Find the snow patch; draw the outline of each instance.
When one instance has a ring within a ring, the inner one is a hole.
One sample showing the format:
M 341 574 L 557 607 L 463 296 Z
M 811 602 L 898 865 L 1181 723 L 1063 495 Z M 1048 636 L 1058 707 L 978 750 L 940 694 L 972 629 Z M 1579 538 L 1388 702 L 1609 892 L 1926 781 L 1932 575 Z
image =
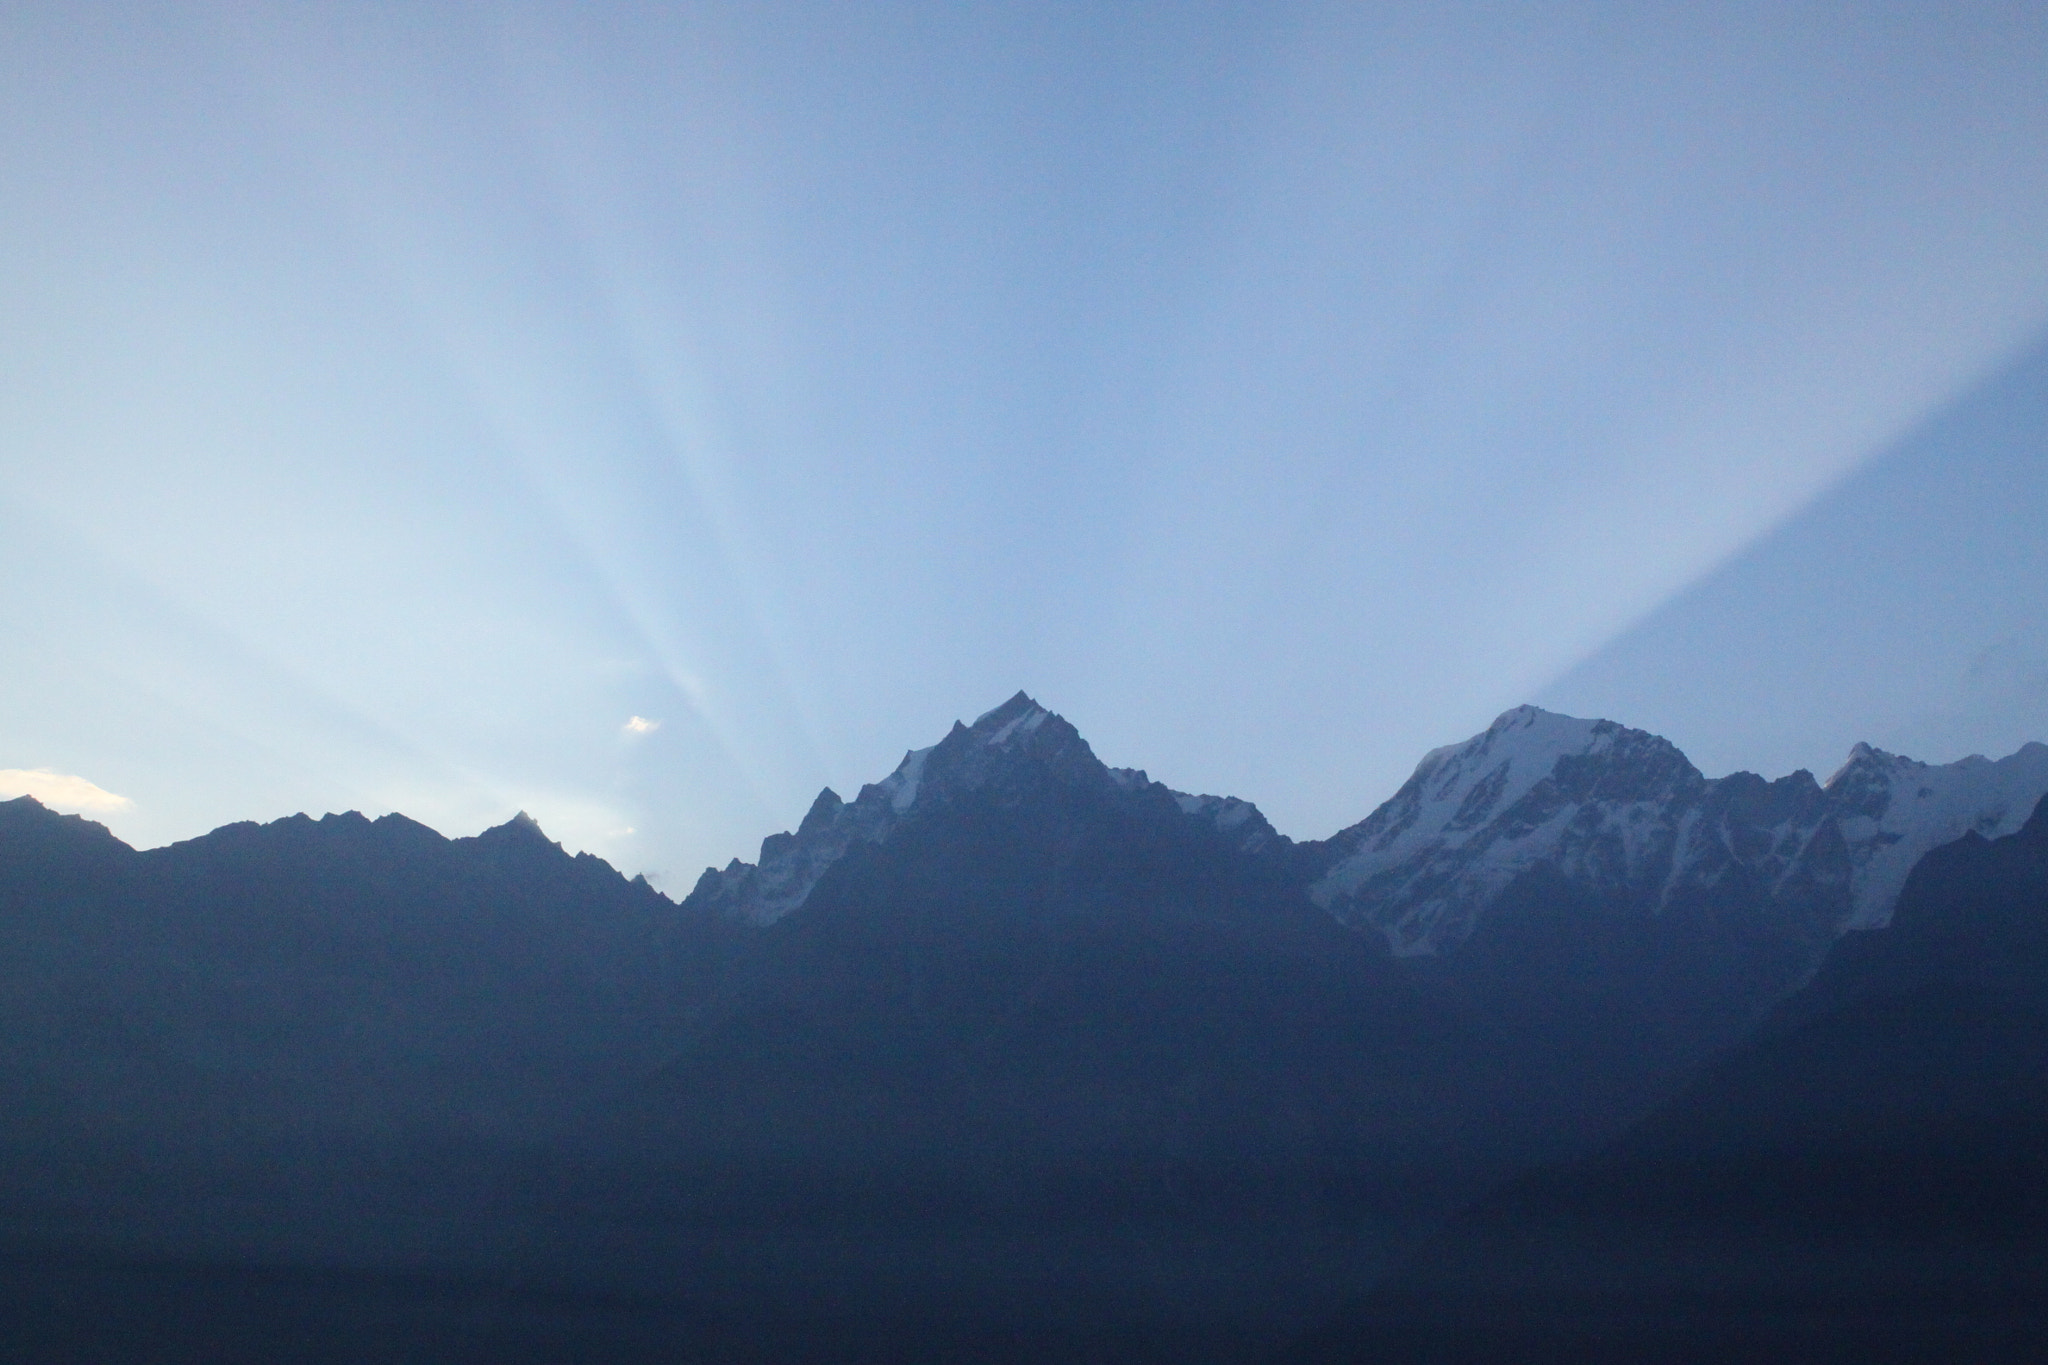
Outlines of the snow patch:
M 1847 808 L 1840 824 L 1855 862 L 1852 885 L 1856 909 L 1848 928 L 1875 928 L 1887 923 L 1912 867 L 1926 853 L 1971 831 L 1991 839 L 2018 832 L 2048 788 L 2048 746 L 2035 742 L 1998 761 L 1975 755 L 1944 765 L 1931 765 L 1859 743 L 1824 788 Z
M 1326 907 L 1377 874 L 1433 849 L 1455 849 L 1482 835 L 1502 813 L 1512 809 L 1567 756 L 1596 754 L 1610 747 L 1621 728 L 1607 723 L 1562 716 L 1524 705 L 1500 715 L 1486 731 L 1463 744 L 1439 748 L 1427 754 L 1401 792 L 1364 823 L 1360 847 L 1311 888 L 1311 897 Z
M 895 771 L 878 786 L 888 797 L 891 808 L 898 814 L 906 812 L 913 806 L 920 788 L 925 764 L 936 745 L 908 752 Z
M 1521 706 L 1466 743 L 1430 751 L 1394 798 L 1334 840 L 1339 854 L 1308 894 L 1343 921 L 1382 932 L 1397 955 L 1442 952 L 1461 940 L 1494 896 L 1539 864 L 1654 915 L 1726 885 L 1730 876 L 1750 877 L 1790 914 L 1813 916 L 1821 933 L 1886 924 L 1911 867 L 1929 850 L 1973 830 L 1990 839 L 2018 830 L 2048 790 L 2048 745 L 2034 743 L 1995 763 L 1979 756 L 1936 767 L 1859 744 L 1824 789 L 1803 772 L 1756 790 L 1751 774 L 1707 781 L 1668 741 L 1607 722 L 1577 720 Z
M 982 742 L 993 749 L 1006 747 L 1012 738 L 1031 734 L 1041 726 L 1051 713 L 1034 705 L 1031 710 L 1010 720 Z

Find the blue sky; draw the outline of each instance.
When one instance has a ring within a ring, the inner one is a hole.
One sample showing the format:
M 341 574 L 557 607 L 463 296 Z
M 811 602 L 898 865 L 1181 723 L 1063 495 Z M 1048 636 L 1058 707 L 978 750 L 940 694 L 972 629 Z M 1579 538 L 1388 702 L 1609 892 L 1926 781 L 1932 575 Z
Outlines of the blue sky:
M 1298 838 L 1326 835 L 1387 797 L 1420 755 L 1525 700 L 1665 732 L 1709 770 L 1831 768 L 1858 737 L 1938 761 L 2048 735 L 2048 47 L 2039 5 L 761 5 L 61 5 L 0 12 L 0 769 L 77 778 L 68 799 L 141 845 L 298 810 L 401 810 L 454 834 L 530 809 L 554 835 L 675 889 L 798 818 L 820 785 L 851 791 L 1021 686 L 1070 717 L 1103 756 L 1186 788 L 1247 796 Z

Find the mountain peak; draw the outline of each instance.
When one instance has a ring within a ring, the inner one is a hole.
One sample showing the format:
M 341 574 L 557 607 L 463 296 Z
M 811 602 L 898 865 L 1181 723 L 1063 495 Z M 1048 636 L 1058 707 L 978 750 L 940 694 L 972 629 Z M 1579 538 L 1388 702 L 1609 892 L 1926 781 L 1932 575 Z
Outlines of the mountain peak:
M 692 896 L 702 896 L 737 918 L 765 925 L 799 907 L 824 873 L 856 843 L 882 843 L 907 822 L 920 820 L 954 796 L 981 788 L 1011 772 L 1035 766 L 1098 771 L 1104 784 L 1113 782 L 1072 727 L 1021 691 L 968 726 L 957 721 L 937 744 L 907 751 L 895 769 L 881 781 L 864 785 L 852 801 L 843 801 L 829 786 L 820 792 L 794 833 L 782 832 L 763 839 L 758 865 L 734 860 L 726 869 L 707 869 Z
M 1006 701 L 978 717 L 968 729 L 977 732 L 984 732 L 990 728 L 999 728 L 1033 712 L 1045 710 L 1021 689 Z
M 863 788 L 852 807 L 881 797 L 895 816 L 904 816 L 931 800 L 934 792 L 953 797 L 1030 770 L 1060 774 L 1065 780 L 1105 786 L 1114 781 L 1073 726 L 1020 691 L 1001 705 L 979 716 L 970 727 L 956 722 L 950 732 L 936 744 L 907 752 L 898 767 L 884 780 Z
M 1032 735 L 1047 719 L 1055 719 L 1054 714 L 1040 706 L 1020 690 L 1016 695 L 999 707 L 981 716 L 966 732 L 977 737 L 985 747 L 1006 748 L 1014 741 Z
M 1842 765 L 1822 785 L 1831 791 L 1846 783 L 1868 780 L 1869 775 L 1908 768 L 1920 768 L 1928 766 L 1910 758 L 1878 748 L 1866 742 L 1859 741 L 1853 745 Z
M 854 800 L 842 802 L 829 788 L 820 793 L 795 833 L 776 833 L 763 841 L 758 865 L 735 860 L 724 869 L 707 869 L 692 895 L 738 919 L 766 924 L 800 907 L 825 872 L 858 843 L 884 843 L 904 827 L 929 819 L 964 799 L 996 799 L 1006 804 L 1028 803 L 1056 790 L 1096 793 L 1111 801 L 1162 799 L 1146 791 L 1150 784 L 1136 772 L 1111 773 L 1070 723 L 1021 691 L 968 725 L 957 722 L 937 744 L 908 751 L 888 777 L 862 787 Z M 1243 852 L 1253 852 L 1278 838 L 1253 806 L 1226 798 L 1169 793 L 1185 816 L 1209 825 Z
M 1747 772 L 1708 781 L 1669 740 L 1608 721 L 1579 719 L 1521 705 L 1503 713 L 1481 735 L 1428 753 L 1395 797 L 1330 842 L 1336 856 L 1309 894 L 1345 922 L 1380 929 L 1397 953 L 1439 953 L 1461 942 L 1489 903 L 1521 874 L 1545 866 L 1655 915 L 1678 901 L 1710 897 L 1727 876 L 1760 884 L 1770 897 L 1808 898 L 1827 932 L 1884 925 L 1910 868 L 1925 851 L 1971 831 L 1990 838 L 2018 829 L 2048 786 L 2048 746 L 2033 744 L 1997 762 L 1978 756 L 1934 766 L 1860 742 L 1823 788 L 1804 771 L 1770 784 Z
M 1609 721 L 1569 717 L 1524 704 L 1504 712 L 1484 731 L 1464 742 L 1430 751 L 1397 794 L 1360 823 L 1333 838 L 1340 855 L 1309 894 L 1348 922 L 1372 921 L 1398 954 L 1438 953 L 1468 935 L 1480 909 L 1523 871 L 1559 857 L 1562 841 L 1592 836 L 1628 867 L 1641 862 L 1644 827 L 1639 819 L 1609 819 L 1626 808 L 1694 799 L 1705 780 L 1679 750 L 1663 738 Z M 1574 831 L 1581 810 L 1588 813 L 1588 830 Z M 1377 918 L 1389 907 L 1399 907 L 1386 923 Z
M 8 800 L 0 800 L 0 832 L 14 839 L 34 840 L 52 847 L 92 847 L 107 851 L 129 852 L 129 847 L 103 825 L 76 814 L 64 814 L 50 809 L 32 795 L 25 794 Z
M 2033 741 L 1998 761 L 1975 754 L 1948 764 L 1929 764 L 1858 742 L 1824 789 L 1839 814 L 1841 828 L 1852 849 L 1856 910 L 1847 928 L 1875 928 L 1886 923 L 1915 861 L 1930 849 L 1971 832 L 1990 839 L 2013 833 L 2022 828 L 2048 784 L 2048 746 Z
M 1530 729 L 1556 726 L 1579 727 L 1597 723 L 1549 711 L 1531 704 L 1521 704 L 1502 712 L 1488 728 L 1490 732 L 1515 729 Z
M 493 844 L 547 848 L 560 848 L 557 843 L 549 839 L 535 818 L 522 809 L 502 824 L 484 830 L 475 838 Z
M 846 804 L 831 787 L 827 786 L 821 790 L 800 824 L 797 833 L 799 837 L 829 826 Z

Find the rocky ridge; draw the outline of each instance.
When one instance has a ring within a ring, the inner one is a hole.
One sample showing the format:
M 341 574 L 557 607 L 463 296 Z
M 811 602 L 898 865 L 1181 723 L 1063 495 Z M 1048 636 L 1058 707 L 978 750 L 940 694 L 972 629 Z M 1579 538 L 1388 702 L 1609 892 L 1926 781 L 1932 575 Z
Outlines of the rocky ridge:
M 1054 773 L 1060 781 L 1149 801 L 1168 796 L 1185 817 L 1212 828 L 1241 854 L 1287 857 L 1317 903 L 1346 925 L 1381 936 L 1396 956 L 1441 956 L 1466 941 L 1494 902 L 1530 875 L 1557 876 L 1613 907 L 1652 916 L 1713 904 L 1764 903 L 1782 924 L 1819 944 L 1848 929 L 1882 926 L 1915 860 L 1968 830 L 1991 838 L 2014 831 L 2048 787 L 2048 745 L 2029 744 L 2010 757 L 1929 765 L 1859 744 L 1825 785 L 1803 770 L 1770 782 L 1750 772 L 1708 779 L 1669 740 L 1610 721 L 1576 719 L 1525 706 L 1512 709 L 1473 739 L 1429 752 L 1399 791 L 1364 820 L 1319 843 L 1296 844 L 1279 834 L 1253 804 L 1235 797 L 1174 792 L 1138 769 L 1104 767 L 1071 724 L 1020 692 L 970 725 L 958 723 L 939 744 L 908 752 L 892 774 L 845 802 L 827 787 L 796 829 L 765 838 L 758 861 L 705 870 L 689 900 L 737 922 L 768 925 L 803 905 L 820 878 L 858 844 L 882 845 L 962 793 L 981 790 L 1021 764 Z
M 1391 801 L 1327 842 L 1328 867 L 1311 887 L 1311 897 L 1347 924 L 1382 934 L 1397 956 L 1443 954 L 1462 944 L 1494 901 L 1525 874 L 1552 872 L 1640 913 L 1653 915 L 1742 891 L 1832 933 L 1885 924 L 1907 872 L 1922 854 L 1970 830 L 1991 838 L 2016 830 L 2048 786 L 2048 746 L 2033 743 L 1997 763 L 1977 756 L 1944 766 L 1922 764 L 1861 745 L 1825 787 L 1804 770 L 1770 782 L 1747 772 L 1709 780 L 1668 740 L 1609 721 L 1578 720 L 1524 705 L 1505 713 L 1473 740 L 1432 751 Z
M 821 791 L 797 829 L 767 836 L 755 864 L 735 859 L 722 869 L 708 867 L 685 902 L 755 925 L 771 924 L 803 905 L 824 873 L 858 844 L 883 844 L 963 794 L 1000 787 L 1026 768 L 1051 775 L 1057 782 L 1139 801 L 1170 797 L 1186 817 L 1213 828 L 1241 852 L 1253 853 L 1287 844 L 1252 804 L 1235 798 L 1179 793 L 1151 780 L 1143 770 L 1106 768 L 1070 723 L 1021 692 L 968 725 L 958 722 L 939 744 L 908 752 L 888 778 L 863 786 L 853 801 L 844 801 L 829 787 Z

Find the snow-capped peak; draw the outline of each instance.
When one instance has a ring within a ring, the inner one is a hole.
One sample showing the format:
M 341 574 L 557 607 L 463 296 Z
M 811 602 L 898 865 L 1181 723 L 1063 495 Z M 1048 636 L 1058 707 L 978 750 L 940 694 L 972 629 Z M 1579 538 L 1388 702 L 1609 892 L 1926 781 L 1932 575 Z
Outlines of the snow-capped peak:
M 995 732 L 983 738 L 981 742 L 988 748 L 1006 748 L 1013 738 L 1032 734 L 1052 713 L 1034 705 L 1030 710 L 1004 722 Z
M 1344 853 L 1310 892 L 1326 907 L 1395 869 L 1472 846 L 1499 847 L 1492 871 L 1509 877 L 1548 852 L 1551 840 L 1530 837 L 1555 814 L 1553 800 L 1542 813 L 1522 809 L 1541 783 L 1550 782 L 1554 795 L 1599 796 L 1637 803 L 1667 798 L 1674 789 L 1698 784 L 1700 776 L 1676 749 L 1658 737 L 1602 720 L 1584 720 L 1521 705 L 1500 715 L 1484 732 L 1463 743 L 1430 751 L 1397 794 L 1365 820 L 1332 840 Z M 1429 947 L 1396 944 L 1408 951 L 1434 951 L 1434 933 Z
M 983 714 L 970 726 L 955 724 L 954 731 L 942 743 L 907 752 L 895 771 L 871 788 L 882 794 L 894 814 L 901 815 L 913 810 L 924 787 L 927 765 L 943 750 L 952 749 L 950 765 L 945 757 L 940 758 L 941 767 L 958 770 L 962 748 L 1006 753 L 1019 749 L 1050 720 L 1059 719 L 1021 691 L 1001 706 Z M 968 785 L 979 785 L 970 779 Z
M 1014 724 L 1029 720 L 1033 722 L 1033 728 L 1051 714 L 1038 704 L 1025 692 L 1020 690 L 1000 705 L 980 715 L 967 729 L 993 743 L 1000 743 Z
M 1672 850 L 1693 832 L 1676 813 L 1699 802 L 1706 781 L 1669 741 L 1607 721 L 1573 718 L 1522 705 L 1502 714 L 1484 732 L 1461 744 L 1433 750 L 1390 802 L 1331 841 L 1338 856 L 1310 890 L 1310 897 L 1345 921 L 1378 929 L 1398 955 L 1440 953 L 1468 935 L 1491 900 L 1523 874 L 1545 863 L 1575 874 L 1651 892 L 1666 880 Z
M 1807 937 L 1886 923 L 1909 869 L 1928 850 L 1972 830 L 1992 838 L 2019 828 L 2048 787 L 2048 745 L 2031 744 L 1997 763 L 1977 756 L 1937 767 L 1859 744 L 1824 789 L 1803 771 L 1770 783 L 1746 772 L 1709 781 L 1669 741 L 1640 730 L 1519 705 L 1465 742 L 1429 751 L 1393 798 L 1309 856 L 1324 869 L 1307 894 L 1342 921 L 1381 932 L 1397 954 L 1441 953 L 1466 938 L 1494 899 L 1526 874 L 1545 868 L 1602 901 L 1652 914 L 1766 901 Z M 765 924 L 802 905 L 824 873 L 858 842 L 879 843 L 967 797 L 1029 803 L 1058 788 L 1180 815 L 1206 826 L 1242 854 L 1287 844 L 1249 802 L 1170 790 L 1138 769 L 1107 769 L 1066 720 L 1020 692 L 968 725 L 957 722 L 938 744 L 908 752 L 890 775 L 846 801 L 822 791 L 797 830 L 764 839 L 759 862 L 706 871 L 693 895 L 742 918 Z
M 1555 769 L 1561 757 L 1594 755 L 1611 748 L 1616 736 L 1632 733 L 1610 722 L 1567 717 L 1524 704 L 1501 714 L 1484 732 L 1465 743 L 1433 750 L 1418 767 L 1412 783 L 1420 781 L 1424 806 L 1419 823 L 1430 824 L 1429 816 L 1444 815 L 1440 829 L 1453 839 L 1474 828 L 1488 813 L 1509 809 Z
M 1391 801 L 1331 841 L 1336 856 L 1309 894 L 1344 921 L 1379 928 L 1398 954 L 1435 953 L 1461 942 L 1490 902 L 1524 873 L 1545 866 L 1607 900 L 1655 914 L 1675 905 L 1728 896 L 1763 897 L 1821 934 L 1885 924 L 1911 867 L 1925 852 L 1972 829 L 1991 838 L 2018 829 L 2048 786 L 2048 746 L 2033 744 L 1995 763 L 1978 756 L 1936 767 L 1860 744 L 1823 790 L 1805 771 L 1769 783 L 1748 773 L 1708 781 L 1669 741 L 1605 721 L 1585 721 L 1518 706 L 1465 743 L 1431 751 Z
M 1923 854 L 1972 830 L 1990 839 L 2018 831 L 2048 788 L 2048 746 L 2035 742 L 1998 761 L 1976 754 L 1946 765 L 1932 765 L 1859 743 L 1825 786 L 1851 854 L 1854 909 L 1848 928 L 1871 928 L 1886 924 L 1909 872 Z
M 858 842 L 882 843 L 906 822 L 919 820 L 958 796 L 1030 772 L 1056 775 L 1060 780 L 1113 787 L 1118 784 L 1068 723 L 1020 692 L 969 726 L 958 723 L 940 743 L 910 751 L 884 780 L 863 787 L 853 801 L 843 803 L 827 788 L 819 797 L 796 832 L 773 835 L 763 841 L 758 865 L 734 861 L 723 870 L 707 869 L 696 889 L 740 918 L 769 923 L 801 905 L 826 870 Z
M 1139 770 L 1105 768 L 1070 724 L 1021 691 L 968 726 L 958 722 L 940 743 L 908 752 L 889 777 L 864 787 L 852 801 L 843 802 L 828 788 L 820 793 L 795 833 L 778 833 L 763 840 L 758 865 L 735 860 L 723 869 L 707 869 L 692 894 L 734 916 L 765 925 L 802 905 L 825 872 L 857 843 L 883 843 L 908 824 L 928 819 L 965 795 L 994 789 L 1018 795 L 1059 787 L 1095 793 L 1112 801 L 1134 801 L 1155 810 L 1169 797 L 1183 815 L 1208 826 L 1240 852 L 1253 853 L 1282 841 L 1253 805 L 1231 798 L 1171 792 Z

